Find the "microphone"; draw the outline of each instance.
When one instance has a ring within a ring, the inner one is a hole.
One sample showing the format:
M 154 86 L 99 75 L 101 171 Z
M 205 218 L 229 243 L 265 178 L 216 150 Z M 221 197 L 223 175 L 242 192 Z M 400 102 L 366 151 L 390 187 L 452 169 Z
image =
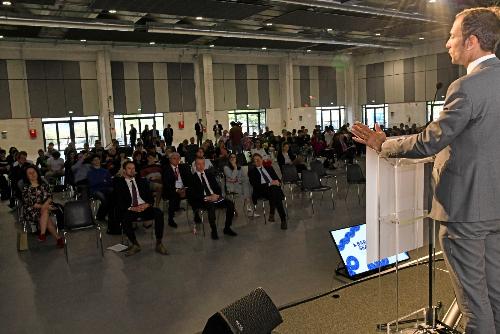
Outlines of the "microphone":
M 443 87 L 443 83 L 442 82 L 438 82 L 437 84 L 436 82 L 436 89 L 433 101 L 431 103 L 431 111 L 430 118 L 429 122 L 432 122 L 434 119 L 434 105 L 437 99 L 437 95 L 439 90 Z

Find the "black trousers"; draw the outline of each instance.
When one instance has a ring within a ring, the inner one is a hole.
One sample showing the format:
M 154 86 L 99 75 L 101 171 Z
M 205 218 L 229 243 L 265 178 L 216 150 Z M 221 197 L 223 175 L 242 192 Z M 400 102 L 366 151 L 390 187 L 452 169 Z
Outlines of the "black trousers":
M 203 133 L 198 133 L 200 134 L 196 134 L 197 140 L 197 144 L 200 148 L 201 147 L 203 138 Z
M 167 147 L 172 146 L 173 138 L 169 137 L 165 137 L 165 143 Z
M 163 212 L 158 208 L 152 207 L 150 206 L 145 210 L 141 212 L 136 212 L 129 210 L 126 211 L 122 219 L 123 227 L 125 233 L 131 242 L 135 244 L 137 243 L 137 241 L 133 227 L 132 223 L 140 218 L 143 220 L 147 220 L 154 219 L 155 234 L 157 241 L 161 240 L 163 236 L 164 226 L 164 221 Z
M 8 181 L 4 175 L 0 174 L 0 194 L 1 200 L 5 200 L 10 199 L 11 193 L 11 191 Z
M 112 191 L 111 187 L 110 189 L 105 189 L 101 191 L 96 191 L 92 193 L 92 197 L 93 197 L 100 200 L 101 204 L 96 215 L 98 219 L 102 220 L 108 215 L 110 208 L 110 198 Z
M 176 193 L 175 195 L 169 198 L 168 216 L 168 220 L 169 222 L 173 222 L 174 221 L 175 213 L 179 208 L 181 199 L 179 195 Z
M 205 202 L 200 206 L 194 208 L 195 210 L 200 209 L 207 211 L 209 223 L 212 230 L 216 230 L 216 208 L 225 208 L 226 212 L 225 228 L 229 228 L 232 224 L 232 222 L 234 215 L 234 204 L 231 200 L 225 199 L 217 203 Z
M 280 187 L 274 185 L 272 186 L 267 186 L 267 189 L 258 194 L 257 196 L 253 195 L 253 201 L 256 205 L 258 198 L 265 198 L 269 200 L 270 210 L 270 215 L 274 215 L 276 208 L 280 217 L 281 221 L 286 221 L 286 213 L 283 204 L 283 193 Z

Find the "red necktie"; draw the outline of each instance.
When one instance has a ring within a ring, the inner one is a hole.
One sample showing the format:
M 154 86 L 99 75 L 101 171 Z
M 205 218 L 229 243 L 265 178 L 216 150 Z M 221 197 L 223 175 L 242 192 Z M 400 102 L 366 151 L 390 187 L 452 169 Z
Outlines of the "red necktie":
M 179 177 L 178 169 L 176 166 L 174 171 L 175 175 L 177 181 Z
M 137 189 L 135 185 L 135 184 L 134 180 L 131 180 L 132 198 L 132 206 L 134 207 L 138 206 L 138 202 Z

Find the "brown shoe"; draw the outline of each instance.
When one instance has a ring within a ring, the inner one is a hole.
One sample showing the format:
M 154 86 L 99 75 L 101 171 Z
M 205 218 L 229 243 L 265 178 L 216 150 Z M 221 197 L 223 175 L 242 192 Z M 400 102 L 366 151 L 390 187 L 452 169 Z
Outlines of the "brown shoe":
M 142 250 L 140 246 L 136 244 L 132 244 L 127 250 L 125 254 L 125 256 L 129 257 L 130 256 L 134 255 Z
M 168 251 L 167 250 L 162 243 L 158 244 L 157 244 L 155 249 L 156 251 L 157 252 L 163 255 L 169 255 Z

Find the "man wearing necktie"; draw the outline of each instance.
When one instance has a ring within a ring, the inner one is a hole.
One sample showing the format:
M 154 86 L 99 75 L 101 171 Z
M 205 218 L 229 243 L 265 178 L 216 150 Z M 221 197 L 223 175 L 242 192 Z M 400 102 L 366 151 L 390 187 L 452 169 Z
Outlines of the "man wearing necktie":
M 192 178 L 192 175 L 187 164 L 180 164 L 180 155 L 176 151 L 170 154 L 168 163 L 163 168 L 163 175 L 162 179 L 163 183 L 163 198 L 169 200 L 168 217 L 168 225 L 177 229 L 177 225 L 174 220 L 175 212 L 180 209 L 180 201 L 186 197 L 186 191 Z
M 123 163 L 123 178 L 116 178 L 114 185 L 114 192 L 113 197 L 116 202 L 116 210 L 117 218 L 122 222 L 124 231 L 132 244 L 127 251 L 126 256 L 131 256 L 142 250 L 136 238 L 132 223 L 138 219 L 147 220 L 154 219 L 156 242 L 156 251 L 163 255 L 169 254 L 162 243 L 164 224 L 163 212 L 158 208 L 153 207 L 154 200 L 150 189 L 146 180 L 142 178 L 136 178 L 135 164 L 131 161 L 127 161 Z
M 286 230 L 287 228 L 287 219 L 285 210 L 283 204 L 284 195 L 280 186 L 281 182 L 272 166 L 266 167 L 263 166 L 263 160 L 261 155 L 257 153 L 254 153 L 253 160 L 255 164 L 255 168 L 249 170 L 248 175 L 251 186 L 252 184 L 253 190 L 252 197 L 255 205 L 259 198 L 265 198 L 269 200 L 270 208 L 269 222 L 274 222 L 274 217 L 275 209 L 277 209 L 281 220 L 281 229 Z
M 225 235 L 234 236 L 238 235 L 231 229 L 232 221 L 234 214 L 234 206 L 233 202 L 221 196 L 221 189 L 214 176 L 210 173 L 206 173 L 205 168 L 205 158 L 196 158 L 195 163 L 196 170 L 192 178 L 191 183 L 187 190 L 188 200 L 194 211 L 200 209 L 207 211 L 209 222 L 211 229 L 211 236 L 213 240 L 218 240 L 218 235 L 216 227 L 216 208 L 224 208 L 226 211 L 226 217 L 225 226 L 223 231 Z

